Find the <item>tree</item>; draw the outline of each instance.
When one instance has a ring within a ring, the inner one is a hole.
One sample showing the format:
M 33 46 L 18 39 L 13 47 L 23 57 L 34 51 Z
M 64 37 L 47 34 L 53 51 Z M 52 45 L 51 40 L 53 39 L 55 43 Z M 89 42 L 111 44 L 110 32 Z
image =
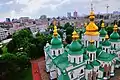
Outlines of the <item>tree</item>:
M 68 22 L 64 25 L 64 29 L 67 29 L 67 27 L 70 27 L 70 23 Z
M 0 47 L 0 56 L 3 52 L 3 51 Z
M 16 45 L 14 41 L 12 40 L 5 46 L 7 47 L 7 51 L 10 53 L 13 53 L 16 48 Z
M 30 41 L 33 37 L 31 32 L 27 29 L 23 29 L 19 31 L 12 35 L 14 36 L 12 38 L 14 42 L 15 43 L 17 48 L 19 48 L 23 47 L 23 49 L 27 47 L 28 46 Z
M 72 27 L 67 27 L 66 30 L 66 35 L 72 35 L 74 28 Z
M 113 31 L 113 27 L 112 26 L 108 26 L 106 29 L 106 30 L 108 33 L 109 36 Z
M 16 55 L 17 59 L 16 63 L 20 68 L 22 71 L 25 67 L 26 69 L 27 64 L 28 66 L 29 60 L 29 56 L 28 58 L 27 53 L 23 52 L 17 52 Z
M 27 47 L 27 51 L 25 52 L 27 52 L 29 57 L 32 59 L 34 59 L 40 57 L 39 53 L 40 55 L 40 52 L 38 52 L 38 49 L 35 44 L 31 44 L 29 45 L 31 46 Z
M 59 30 L 58 29 L 58 33 L 61 37 L 62 39 L 63 37 L 63 32 Z
M 72 36 L 71 35 L 67 35 L 66 37 L 66 41 L 69 45 L 72 41 Z

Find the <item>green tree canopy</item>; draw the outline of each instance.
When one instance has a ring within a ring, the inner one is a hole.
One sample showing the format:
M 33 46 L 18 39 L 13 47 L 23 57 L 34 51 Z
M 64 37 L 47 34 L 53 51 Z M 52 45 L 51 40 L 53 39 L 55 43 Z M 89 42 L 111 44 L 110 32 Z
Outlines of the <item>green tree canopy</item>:
M 67 35 L 66 37 L 66 41 L 69 45 L 72 41 L 72 36 L 71 35 Z
M 72 35 L 72 34 L 74 30 L 74 28 L 72 27 L 67 27 L 66 30 L 66 35 Z
M 16 50 L 16 45 L 14 41 L 12 40 L 5 46 L 7 47 L 7 51 L 10 53 L 14 52 L 15 48 Z
M 70 23 L 68 22 L 64 25 L 64 29 L 68 28 L 69 26 L 70 28 Z
M 31 33 L 28 29 L 23 29 L 19 31 L 14 34 L 12 38 L 14 42 L 15 43 L 17 48 L 22 48 L 20 47 L 26 48 L 27 47 L 29 43 L 31 38 L 33 38 L 32 34 Z

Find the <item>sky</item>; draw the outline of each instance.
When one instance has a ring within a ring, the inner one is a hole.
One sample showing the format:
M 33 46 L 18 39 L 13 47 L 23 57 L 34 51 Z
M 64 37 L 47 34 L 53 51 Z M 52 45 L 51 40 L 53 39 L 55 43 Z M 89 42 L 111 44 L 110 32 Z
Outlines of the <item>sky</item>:
M 42 15 L 46 15 L 50 17 L 57 16 L 66 16 L 67 12 L 72 12 L 77 11 L 79 15 L 88 14 L 90 10 L 90 8 L 91 0 L 0 0 L 0 20 L 7 17 L 12 18 L 18 18 L 22 16 L 22 17 L 27 16 L 33 18 L 38 18 Z M 120 0 L 92 0 L 95 13 L 101 12 L 100 13 L 106 12 L 106 6 L 108 3 L 110 7 L 109 8 L 109 12 L 115 11 L 116 10 L 120 10 Z

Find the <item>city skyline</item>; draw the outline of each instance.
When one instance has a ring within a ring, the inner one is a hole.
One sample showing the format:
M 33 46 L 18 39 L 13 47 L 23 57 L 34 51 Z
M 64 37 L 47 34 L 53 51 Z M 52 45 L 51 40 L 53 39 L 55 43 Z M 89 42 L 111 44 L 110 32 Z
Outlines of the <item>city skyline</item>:
M 88 14 L 90 10 L 90 8 L 91 0 L 73 0 L 75 1 L 71 0 L 2 0 L 0 3 L 0 20 L 4 18 L 5 19 L 7 17 L 13 18 L 17 18 L 23 16 L 23 17 L 26 16 L 33 18 L 38 18 L 42 15 L 47 15 L 49 17 L 63 16 L 67 16 L 67 12 L 72 12 L 77 11 L 79 15 L 86 14 Z M 108 10 L 108 12 L 112 12 L 120 9 L 119 7 L 119 3 L 120 1 L 118 0 L 93 0 L 93 5 L 95 12 L 96 13 L 100 13 L 98 12 L 103 13 L 101 12 L 105 13 L 106 12 L 106 8 L 107 4 L 110 6 Z

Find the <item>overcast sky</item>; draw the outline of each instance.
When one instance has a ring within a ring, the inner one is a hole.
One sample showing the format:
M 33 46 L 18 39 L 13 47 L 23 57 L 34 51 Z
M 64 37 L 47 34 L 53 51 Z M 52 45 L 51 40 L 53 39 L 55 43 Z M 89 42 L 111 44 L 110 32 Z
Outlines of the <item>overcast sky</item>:
M 91 0 L 0 0 L 0 19 L 3 18 L 9 17 L 12 18 L 17 18 L 21 16 L 28 16 L 32 18 L 38 18 L 39 16 L 44 14 L 51 17 L 56 16 L 66 16 L 67 11 L 68 12 L 72 12 L 77 11 L 79 15 L 86 14 L 88 14 L 90 10 L 90 4 Z M 116 10 L 120 10 L 120 0 L 93 0 L 94 8 L 95 13 L 101 12 L 99 13 L 106 12 L 106 6 L 108 3 L 110 7 L 109 8 L 109 12 L 115 11 Z

